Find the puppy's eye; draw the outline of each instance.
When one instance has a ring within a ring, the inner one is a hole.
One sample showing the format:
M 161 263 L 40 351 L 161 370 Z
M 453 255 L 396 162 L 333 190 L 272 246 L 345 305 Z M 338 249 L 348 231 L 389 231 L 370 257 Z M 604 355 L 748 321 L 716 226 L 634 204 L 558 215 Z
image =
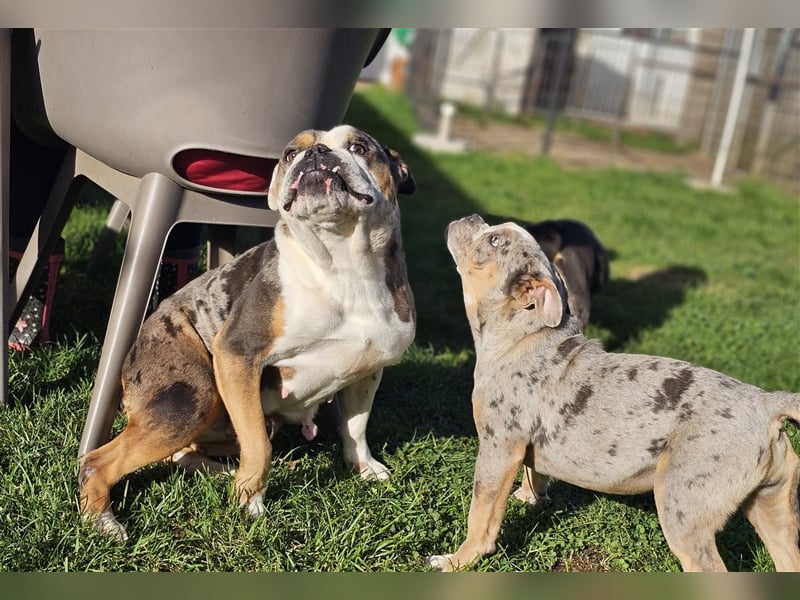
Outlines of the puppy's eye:
M 490 245 L 493 247 L 497 247 L 499 246 L 501 241 L 501 237 L 498 235 L 492 235 L 489 240 Z
M 365 145 L 357 142 L 353 142 L 348 148 L 350 152 L 355 154 L 362 155 L 366 154 L 367 150 Z
M 299 150 L 295 148 L 290 148 L 285 151 L 284 156 L 284 161 L 288 163 L 293 161 L 299 152 Z

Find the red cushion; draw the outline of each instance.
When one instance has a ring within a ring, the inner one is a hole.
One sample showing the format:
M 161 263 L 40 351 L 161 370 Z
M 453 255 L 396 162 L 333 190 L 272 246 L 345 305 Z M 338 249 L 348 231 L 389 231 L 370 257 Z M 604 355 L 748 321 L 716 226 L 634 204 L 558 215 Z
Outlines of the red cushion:
M 180 151 L 173 159 L 173 168 L 182 178 L 199 185 L 223 190 L 267 193 L 270 184 L 272 172 L 277 163 L 276 159 L 247 156 L 212 150 L 194 149 Z

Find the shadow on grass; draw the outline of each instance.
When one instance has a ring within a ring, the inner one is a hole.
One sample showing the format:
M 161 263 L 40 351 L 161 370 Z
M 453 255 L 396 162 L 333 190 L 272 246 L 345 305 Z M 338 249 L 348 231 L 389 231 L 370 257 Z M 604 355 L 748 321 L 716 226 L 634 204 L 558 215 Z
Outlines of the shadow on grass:
M 605 343 L 606 350 L 613 351 L 621 349 L 629 341 L 635 338 L 645 330 L 660 327 L 667 319 L 671 310 L 684 302 L 688 290 L 705 283 L 707 279 L 705 272 L 693 267 L 674 265 L 644 275 L 634 279 L 612 278 L 593 298 L 590 323 L 610 331 L 612 336 Z

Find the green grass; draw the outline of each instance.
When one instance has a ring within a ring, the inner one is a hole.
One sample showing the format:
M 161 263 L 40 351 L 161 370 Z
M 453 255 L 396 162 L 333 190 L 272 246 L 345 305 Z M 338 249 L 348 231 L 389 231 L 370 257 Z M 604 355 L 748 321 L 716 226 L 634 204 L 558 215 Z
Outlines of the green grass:
M 418 194 L 401 199 L 410 276 L 418 304 L 419 324 L 416 342 L 398 365 L 386 370 L 370 423 L 371 448 L 394 472 L 389 483 L 364 484 L 343 465 L 339 442 L 306 443 L 294 428 L 279 431 L 266 501 L 267 517 L 252 522 L 240 514 L 231 497 L 230 479 L 203 475 L 187 476 L 165 465 L 153 465 L 126 478 L 112 490 L 116 513 L 131 535 L 127 545 L 119 546 L 83 524 L 77 514 L 76 455 L 123 243 L 122 239 L 99 274 L 82 274 L 93 242 L 101 228 L 107 205 L 87 201 L 76 209 L 66 231 L 68 258 L 59 287 L 53 325 L 56 341 L 45 348 L 11 358 L 10 389 L 13 403 L 0 413 L 0 571 L 424 571 L 424 555 L 454 550 L 464 538 L 477 443 L 471 418 L 472 344 L 464 315 L 458 278 L 444 244 L 443 230 L 450 220 L 476 211 L 528 220 L 567 217 L 587 222 L 612 253 L 612 280 L 596 297 L 589 333 L 613 350 L 662 354 L 697 362 L 768 389 L 800 389 L 800 206 L 797 201 L 753 180 L 729 194 L 689 189 L 678 175 L 614 171 L 564 172 L 548 160 L 482 154 L 434 155 L 415 148 L 409 141 L 417 123 L 404 97 L 372 87 L 353 98 L 347 119 L 400 151 L 417 178 Z M 553 481 L 550 505 L 531 508 L 510 500 L 500 535 L 498 552 L 475 567 L 480 571 L 676 571 L 680 567 L 667 547 L 657 521 L 652 496 L 612 497 Z M 772 563 L 749 524 L 738 514 L 718 537 L 722 555 L 732 570 L 771 571 Z M 789 427 L 796 448 L 800 448 L 800 435 Z

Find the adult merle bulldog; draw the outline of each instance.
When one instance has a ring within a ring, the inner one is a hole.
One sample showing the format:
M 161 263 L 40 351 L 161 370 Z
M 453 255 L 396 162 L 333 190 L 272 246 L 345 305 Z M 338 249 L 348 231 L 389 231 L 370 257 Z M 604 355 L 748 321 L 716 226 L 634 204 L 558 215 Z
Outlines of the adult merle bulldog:
M 206 458 L 237 451 L 240 457 L 233 488 L 240 504 L 253 517 L 264 513 L 263 499 L 272 452 L 269 434 L 282 422 L 301 424 L 307 438 L 316 433 L 313 417 L 318 407 L 339 393 L 344 458 L 366 479 L 387 479 L 389 471 L 372 456 L 365 437 L 368 418 L 384 367 L 399 359 L 415 335 L 415 305 L 408 283 L 397 195 L 413 193 L 416 183 L 399 155 L 360 130 L 344 125 L 328 131 L 306 130 L 288 144 L 273 174 L 268 197 L 270 207 L 281 213 L 272 239 L 196 279 L 165 301 L 145 322 L 126 359 L 122 370 L 123 404 L 128 424 L 116 438 L 80 459 L 80 511 L 104 531 L 124 541 L 128 536 L 110 508 L 110 488 L 129 472 L 168 457 L 188 467 L 221 465 Z

